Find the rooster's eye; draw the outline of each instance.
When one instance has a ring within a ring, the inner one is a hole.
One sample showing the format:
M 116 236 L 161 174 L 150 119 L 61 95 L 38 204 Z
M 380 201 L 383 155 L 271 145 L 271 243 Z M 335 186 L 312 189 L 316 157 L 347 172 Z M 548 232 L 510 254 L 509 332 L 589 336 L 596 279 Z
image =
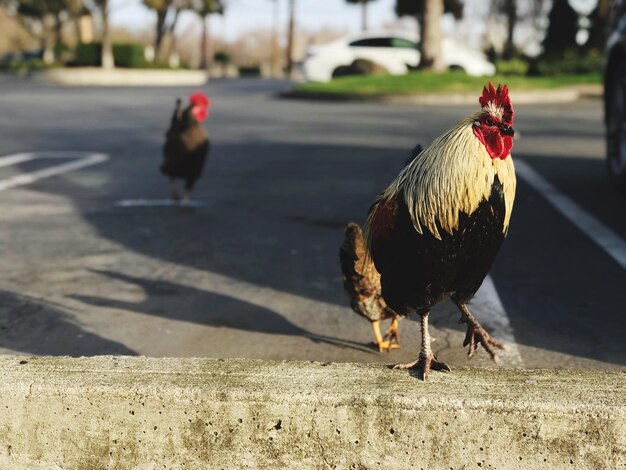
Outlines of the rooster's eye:
M 490 118 L 487 118 L 486 121 L 485 121 L 488 126 L 492 126 L 494 125 L 494 121 Z

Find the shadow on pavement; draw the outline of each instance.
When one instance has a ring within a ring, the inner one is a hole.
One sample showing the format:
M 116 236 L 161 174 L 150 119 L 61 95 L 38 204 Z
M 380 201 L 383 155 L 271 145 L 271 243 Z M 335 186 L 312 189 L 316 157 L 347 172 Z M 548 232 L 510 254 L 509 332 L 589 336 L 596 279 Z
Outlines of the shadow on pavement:
M 133 284 L 143 289 L 147 298 L 141 302 L 131 302 L 91 296 L 75 295 L 69 296 L 88 305 L 109 307 L 128 311 L 221 328 L 227 328 L 262 333 L 298 336 L 307 338 L 316 343 L 321 343 L 368 352 L 374 352 L 368 346 L 357 342 L 315 334 L 296 325 L 276 312 L 238 299 L 166 281 L 145 279 L 110 271 L 90 270 L 95 273 L 120 281 Z
M 45 302 L 5 291 L 0 291 L 0 347 L 19 352 L 40 355 L 92 356 L 97 355 L 137 355 L 137 353 L 120 343 L 105 338 L 85 330 L 67 313 Z
M 348 306 L 341 288 L 338 255 L 343 225 L 351 220 L 362 223 L 375 196 L 398 174 L 409 151 L 362 145 L 343 145 L 311 140 L 309 144 L 262 140 L 241 130 L 241 143 L 223 143 L 217 134 L 204 174 L 193 197 L 217 202 L 188 214 L 171 208 L 115 208 L 115 201 L 122 198 L 163 198 L 167 193 L 167 183 L 158 172 L 162 131 L 166 125 L 166 114 L 161 125 L 151 123 L 150 134 L 137 135 L 134 128 L 117 129 L 115 142 L 84 133 L 84 140 L 100 141 L 113 160 L 94 170 L 106 175 L 106 183 L 99 188 L 43 181 L 31 188 L 71 197 L 83 217 L 101 236 L 143 255 L 330 303 Z M 625 365 L 626 353 L 623 343 L 626 274 L 586 236 L 548 205 L 544 198 L 520 180 L 509 236 L 491 272 L 520 344 Z M 527 161 L 565 193 L 621 235 L 626 234 L 626 201 L 607 189 L 604 161 L 587 158 L 566 158 L 547 155 L 527 157 Z M 187 320 L 210 325 L 311 337 L 310 333 L 272 312 L 223 296 L 157 281 L 127 278 L 145 287 L 148 293 L 162 288 L 176 290 L 178 300 L 194 295 L 202 298 L 208 313 L 180 310 Z M 152 299 L 140 304 L 127 304 L 105 299 L 79 297 L 88 304 L 104 304 L 157 315 L 166 315 Z M 233 116 L 224 116 L 221 131 L 228 132 L 228 126 L 244 125 Z M 38 137 L 40 142 L 56 142 L 56 133 Z M 556 139 L 567 139 L 569 130 L 550 135 Z M 104 273 L 120 279 L 121 274 Z
M 514 330 L 516 340 L 522 344 L 626 366 L 626 348 L 624 344 L 624 334 L 626 295 L 626 272 L 590 238 L 567 220 L 538 193 L 518 177 L 518 189 L 508 238 L 503 245 L 491 274 Z M 617 221 L 609 219 L 610 215 L 626 214 L 626 198 L 614 192 L 607 184 L 603 160 L 581 159 L 567 159 L 555 157 L 523 157 L 525 161 L 536 169 L 563 193 L 618 234 L 626 234 L 626 216 Z
M 184 212 L 176 207 L 115 207 L 118 198 L 162 198 L 168 195 L 167 181 L 158 173 L 159 149 L 154 147 L 154 155 L 145 147 L 134 156 L 144 166 L 129 168 L 127 157 L 115 157 L 102 168 L 111 173 L 107 185 L 98 191 L 100 196 L 109 199 L 110 207 L 94 209 L 89 199 L 95 195 L 92 188 L 73 187 L 70 195 L 82 213 L 82 217 L 96 229 L 99 235 L 144 255 L 221 274 L 250 283 L 342 306 L 349 305 L 342 290 L 338 253 L 346 222 L 355 221 L 362 223 L 375 195 L 402 168 L 407 152 L 375 148 L 267 143 L 255 145 L 257 155 L 250 161 L 248 145 L 217 145 L 212 150 L 203 179 L 199 183 L 193 198 L 212 202 L 210 206 Z M 59 183 L 44 181 L 37 184 L 37 190 L 59 192 Z

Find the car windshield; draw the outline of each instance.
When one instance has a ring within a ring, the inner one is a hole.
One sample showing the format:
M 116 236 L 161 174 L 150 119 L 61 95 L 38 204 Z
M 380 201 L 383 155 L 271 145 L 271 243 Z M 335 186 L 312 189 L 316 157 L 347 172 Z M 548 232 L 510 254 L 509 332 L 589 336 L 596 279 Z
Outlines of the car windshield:
M 357 40 L 350 43 L 350 47 L 392 47 L 392 38 L 386 37 L 380 37 L 376 38 L 369 38 Z
M 395 48 L 406 48 L 415 49 L 419 46 L 417 44 L 409 40 L 402 38 L 392 38 L 391 41 L 391 46 Z
M 415 49 L 417 48 L 417 44 L 409 40 L 403 38 L 393 37 L 371 37 L 373 38 L 368 38 L 356 40 L 350 43 L 350 47 L 367 47 L 390 48 L 404 48 Z

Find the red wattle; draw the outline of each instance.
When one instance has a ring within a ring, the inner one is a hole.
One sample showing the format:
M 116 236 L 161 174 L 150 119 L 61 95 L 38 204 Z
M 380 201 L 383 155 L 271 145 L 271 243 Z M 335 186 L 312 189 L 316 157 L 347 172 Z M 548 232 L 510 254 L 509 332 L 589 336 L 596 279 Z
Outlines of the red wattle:
M 498 158 L 501 159 L 505 159 L 509 154 L 513 144 L 513 139 L 509 136 L 502 136 L 498 130 L 485 126 L 473 127 L 474 135 L 481 141 L 492 159 Z
M 195 118 L 200 122 L 202 122 L 207 119 L 208 115 L 208 110 L 206 107 L 202 106 L 193 106 L 192 110 L 191 110 Z
M 513 138 L 510 136 L 504 136 L 503 141 L 504 139 L 504 144 L 505 150 L 504 155 L 499 158 L 503 158 L 502 159 L 509 155 L 513 145 Z
M 501 137 L 498 132 L 493 132 L 488 134 L 486 140 L 486 145 L 489 152 L 492 158 L 499 158 L 501 155 L 504 148 L 503 142 Z

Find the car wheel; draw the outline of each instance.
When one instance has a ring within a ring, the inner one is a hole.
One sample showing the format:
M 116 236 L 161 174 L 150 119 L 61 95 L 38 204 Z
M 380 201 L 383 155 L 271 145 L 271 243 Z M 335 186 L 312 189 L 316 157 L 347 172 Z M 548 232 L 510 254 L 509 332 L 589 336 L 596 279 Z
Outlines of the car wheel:
M 626 194 L 626 61 L 622 61 L 614 68 L 608 80 L 606 93 L 607 95 L 606 138 L 607 148 L 607 168 L 611 182 L 622 192 Z
M 332 77 L 333 78 L 343 77 L 351 75 L 355 75 L 354 74 L 350 66 L 339 66 L 333 70 Z

